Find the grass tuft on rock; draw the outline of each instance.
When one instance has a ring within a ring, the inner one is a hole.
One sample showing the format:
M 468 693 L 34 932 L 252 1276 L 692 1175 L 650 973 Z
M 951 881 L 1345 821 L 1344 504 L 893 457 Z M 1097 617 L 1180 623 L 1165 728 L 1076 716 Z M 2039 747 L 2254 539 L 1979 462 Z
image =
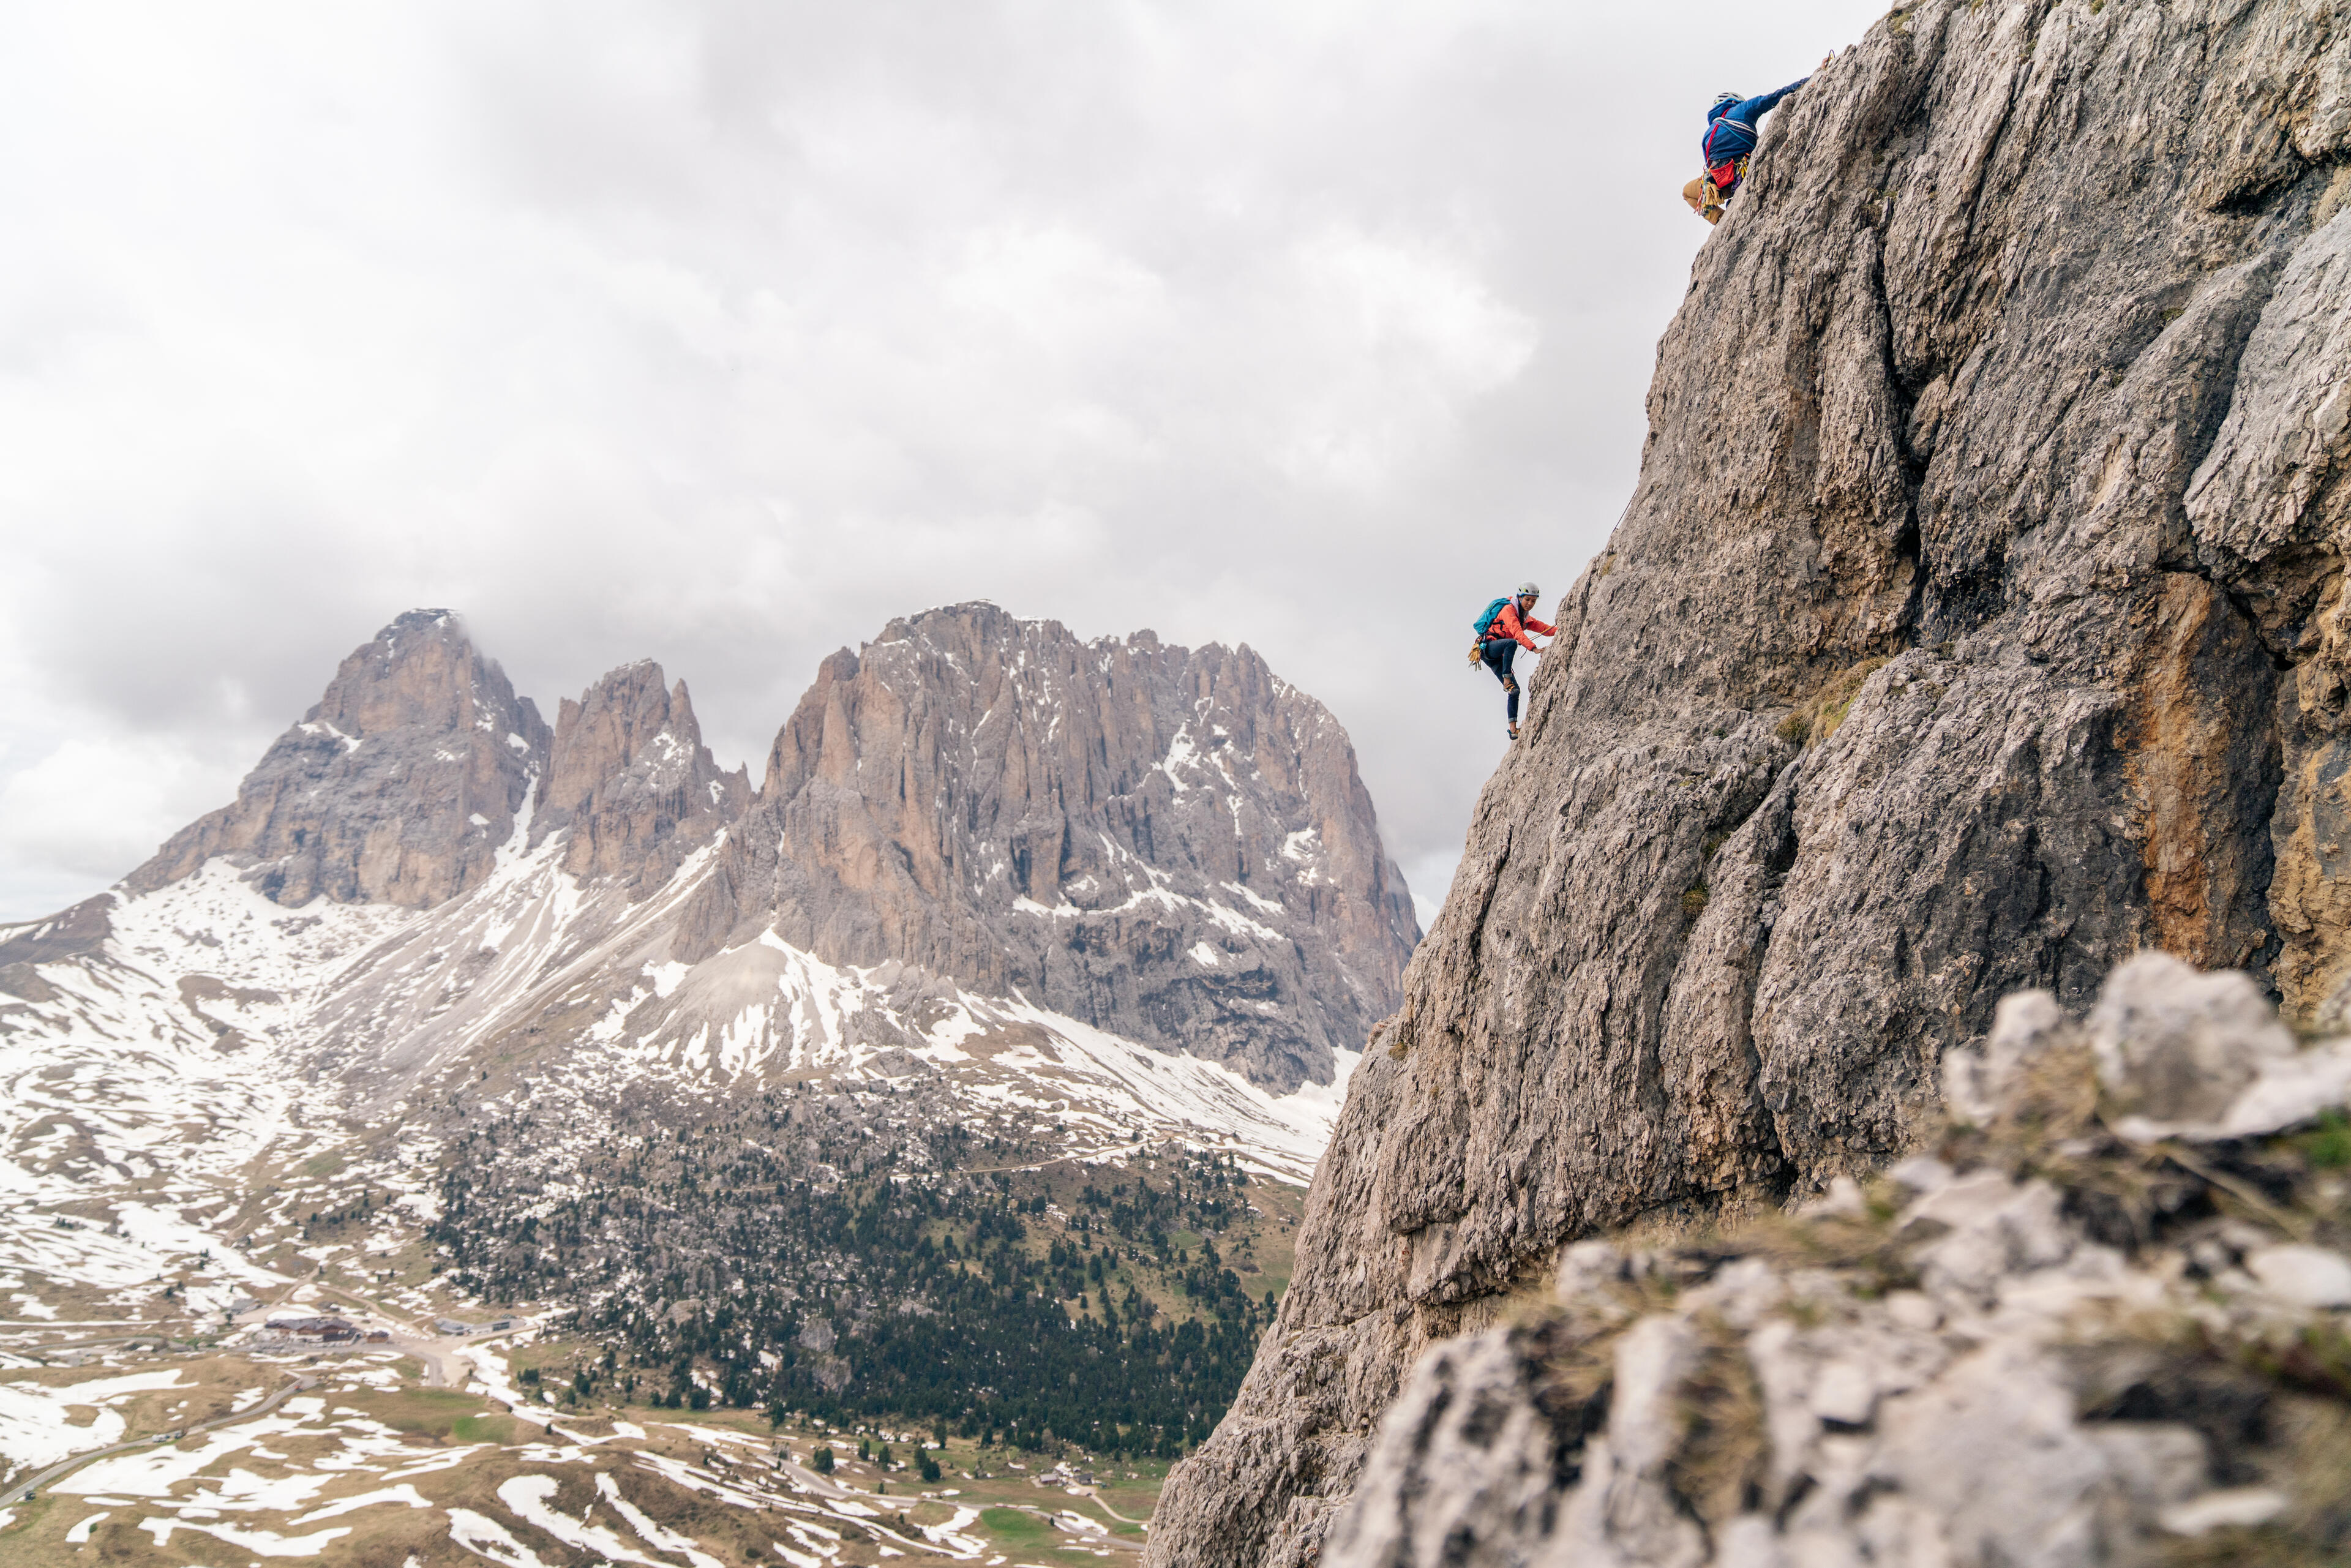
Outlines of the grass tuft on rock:
M 1832 675 L 1778 725 L 1775 732 L 1783 739 L 1801 747 L 1825 743 L 1840 728 L 1867 679 L 1890 661 L 1888 655 L 1868 657 Z
M 1698 1364 L 1681 1387 L 1683 1427 L 1681 1443 L 1667 1466 L 1672 1489 L 1710 1529 L 1718 1530 L 1760 1504 L 1771 1451 L 1763 1396 L 1753 1365 L 1745 1353 L 1741 1335 L 1709 1312 L 1697 1319 L 1704 1338 Z

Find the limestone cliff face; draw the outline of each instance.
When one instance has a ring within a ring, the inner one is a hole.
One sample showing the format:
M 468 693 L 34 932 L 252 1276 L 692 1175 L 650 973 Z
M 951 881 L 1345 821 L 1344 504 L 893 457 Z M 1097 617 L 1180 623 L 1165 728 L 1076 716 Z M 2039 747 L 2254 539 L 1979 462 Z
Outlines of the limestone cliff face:
M 667 688 L 661 666 L 647 660 L 609 673 L 578 700 L 561 701 L 546 773 L 539 785 L 531 826 L 532 842 L 569 827 L 562 864 L 574 874 L 623 878 L 640 894 L 664 884 L 688 853 L 740 815 L 750 795 L 747 772 L 722 773 L 704 745 L 684 680 Z
M 148 891 L 190 874 L 214 855 L 231 858 L 271 898 L 291 907 L 323 894 L 330 901 L 431 907 L 465 892 L 486 876 L 546 765 L 550 736 L 531 702 L 516 695 L 501 669 L 476 652 L 455 617 L 444 610 L 406 612 L 345 660 L 317 706 L 277 741 L 240 787 L 237 800 L 183 829 L 126 881 L 132 891 Z
M 1610 546 L 1562 603 L 1559 645 L 1532 679 L 1527 731 L 1481 799 L 1450 896 L 1362 1071 L 1317 1180 L 1291 1291 L 1230 1416 L 1172 1482 L 1153 1534 L 1154 1563 L 1306 1563 L 1359 1469 L 1367 1433 L 1422 1347 L 1493 1320 L 1501 1291 L 1547 1270 L 1562 1242 L 1631 1218 L 1775 1204 L 1888 1160 L 1935 1114 L 1942 1053 L 1985 1032 L 2002 992 L 2038 986 L 2079 1007 L 2107 967 L 2143 945 L 2255 972 L 2298 1020 L 2340 1016 L 2351 957 L 2342 564 L 2351 506 L 2351 15 L 2338 0 L 1944 4 L 1897 9 L 1774 115 L 1750 183 L 1695 263 L 1689 299 L 1660 345 L 1641 481 Z
M 971 603 L 893 622 L 861 652 L 834 654 L 777 739 L 757 803 L 684 918 L 677 956 L 690 963 L 770 931 L 837 964 L 906 962 L 991 995 L 1012 994 L 1117 1034 L 1220 1061 L 1280 1091 L 1332 1078 L 1333 1049 L 1360 1050 L 1371 1024 L 1391 1009 L 1417 929 L 1402 877 L 1386 859 L 1345 732 L 1319 703 L 1280 680 L 1249 650 L 1176 648 L 1150 634 L 1084 643 L 1056 622 L 1021 621 L 988 604 Z

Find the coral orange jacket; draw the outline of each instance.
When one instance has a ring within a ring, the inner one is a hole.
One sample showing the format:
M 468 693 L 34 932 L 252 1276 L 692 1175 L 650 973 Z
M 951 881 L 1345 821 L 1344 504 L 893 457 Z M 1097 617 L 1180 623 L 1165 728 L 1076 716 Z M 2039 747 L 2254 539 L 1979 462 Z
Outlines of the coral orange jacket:
M 1510 600 L 1497 614 L 1488 629 L 1487 637 L 1488 642 L 1507 639 L 1514 640 L 1531 651 L 1535 651 L 1535 643 L 1528 634 L 1530 631 L 1548 636 L 1555 636 L 1557 628 L 1529 617 L 1522 619 L 1519 613 L 1516 600 Z

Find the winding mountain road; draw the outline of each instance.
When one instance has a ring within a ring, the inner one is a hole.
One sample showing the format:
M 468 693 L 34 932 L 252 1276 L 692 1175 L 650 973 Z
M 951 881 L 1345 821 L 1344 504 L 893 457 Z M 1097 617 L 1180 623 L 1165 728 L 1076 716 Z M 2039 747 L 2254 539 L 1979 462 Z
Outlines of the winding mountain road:
M 250 1410 L 238 1412 L 172 1432 L 130 1440 L 68 1458 L 0 1494 L 0 1508 L 23 1501 L 39 1489 L 95 1460 L 123 1452 L 181 1440 L 205 1432 L 257 1419 L 271 1413 L 289 1396 L 316 1385 L 317 1378 L 300 1375 Z

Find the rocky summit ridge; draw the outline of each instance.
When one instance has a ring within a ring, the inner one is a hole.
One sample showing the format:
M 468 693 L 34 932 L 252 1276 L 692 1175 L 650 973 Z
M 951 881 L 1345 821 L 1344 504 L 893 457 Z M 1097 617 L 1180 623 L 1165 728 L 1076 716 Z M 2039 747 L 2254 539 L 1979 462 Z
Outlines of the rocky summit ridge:
M 1933 0 L 1895 9 L 1774 113 L 1746 186 L 1696 259 L 1687 300 L 1659 345 L 1640 480 L 1614 536 L 1560 605 L 1558 644 L 1531 682 L 1525 734 L 1481 796 L 1450 894 L 1366 1060 L 1316 1181 L 1295 1281 L 1232 1413 L 1170 1483 L 1149 1552 L 1153 1563 L 1286 1565 L 1311 1562 L 1356 1484 L 1374 1427 L 1429 1346 L 1494 1325 L 1574 1240 L 1626 1222 L 1769 1210 L 1896 1161 L 1938 1122 L 1942 1061 L 1989 1032 L 2002 995 L 2039 988 L 2079 1010 L 2112 967 L 2147 946 L 2252 975 L 2299 1027 L 2339 1024 L 2349 978 L 2342 560 L 2351 496 L 2351 16 L 2337 0 L 2033 0 L 1990 5 Z

